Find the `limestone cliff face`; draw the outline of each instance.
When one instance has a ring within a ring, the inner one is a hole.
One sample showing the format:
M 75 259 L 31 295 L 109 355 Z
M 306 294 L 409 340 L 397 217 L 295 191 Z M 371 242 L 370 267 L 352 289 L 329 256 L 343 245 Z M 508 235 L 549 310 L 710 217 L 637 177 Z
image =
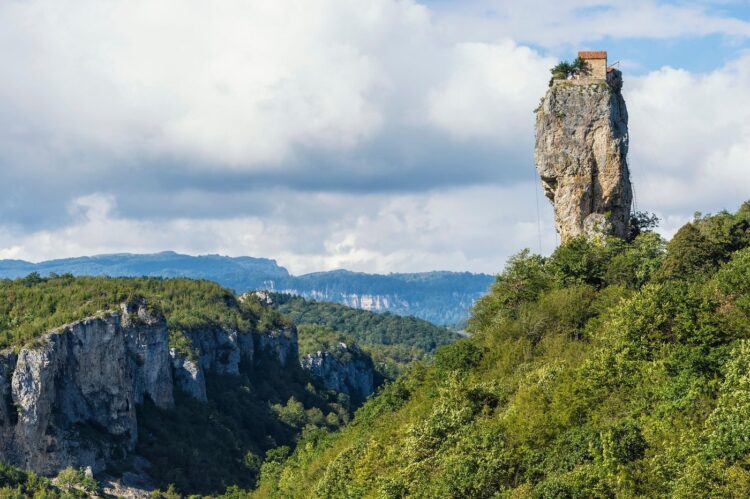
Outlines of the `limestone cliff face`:
M 297 332 L 293 325 L 263 332 L 229 330 L 218 326 L 208 326 L 183 333 L 191 345 L 188 353 L 169 347 L 169 335 L 164 317 L 149 308 L 144 300 L 139 299 L 123 304 L 118 310 L 83 319 L 51 331 L 18 351 L 8 350 L 0 352 L 0 460 L 46 475 L 53 475 L 66 467 L 91 467 L 95 473 L 104 470 L 109 462 L 133 454 L 138 438 L 136 406 L 150 398 L 159 408 L 170 409 L 175 407 L 174 392 L 175 388 L 201 401 L 207 401 L 206 376 L 208 372 L 231 376 L 239 375 L 241 371 L 250 374 L 261 357 L 289 369 L 299 369 Z M 358 355 L 359 349 L 344 346 L 335 357 L 327 352 L 319 352 L 303 363 L 313 375 L 321 377 L 328 387 L 363 399 L 372 393 L 374 369 L 369 357 Z
M 195 350 L 195 356 L 187 357 L 170 348 L 165 318 L 148 309 L 144 300 L 136 300 L 122 305 L 119 311 L 99 314 L 67 325 L 48 333 L 16 354 L 11 350 L 0 352 L 0 460 L 18 465 L 45 475 L 52 475 L 66 467 L 91 467 L 95 471 L 102 471 L 111 457 L 120 458 L 134 450 L 138 438 L 136 408 L 147 397 L 164 410 L 174 408 L 174 386 L 201 401 L 207 401 L 205 373 L 208 369 L 219 374 L 238 375 L 241 361 L 253 362 L 256 343 L 269 355 L 284 365 L 297 356 L 296 331 L 292 328 L 260 334 L 232 331 L 211 327 L 186 333 Z
M 556 81 L 546 94 L 536 113 L 536 133 L 535 162 L 546 196 L 553 202 L 557 229 L 563 242 L 578 236 L 614 235 L 625 238 L 628 231 L 632 194 L 626 157 L 628 149 L 628 116 L 624 100 L 621 94 L 622 79 L 619 70 L 609 72 L 607 81 L 591 79 Z
M 0 412 L 2 419 L 2 440 L 0 444 L 0 459 L 46 474 L 51 474 L 67 466 L 90 466 L 95 470 L 101 470 L 111 453 L 132 451 L 138 438 L 135 406 L 147 395 L 161 408 L 173 407 L 172 379 L 167 350 L 168 340 L 166 325 L 163 318 L 148 311 L 143 302 L 134 302 L 123 306 L 120 312 L 85 319 L 46 334 L 34 345 L 22 348 L 17 355 L 5 351 L 0 358 L 0 392 L 4 395 Z
M 185 336 L 189 339 L 194 351 L 194 355 L 189 357 L 174 349 L 170 350 L 171 361 L 174 372 L 176 386 L 183 391 L 197 399 L 206 402 L 207 396 L 205 381 L 205 371 L 212 371 L 219 374 L 238 375 L 240 371 L 240 362 L 244 360 L 251 364 L 254 358 L 256 335 L 259 343 L 263 335 L 258 335 L 248 332 L 241 332 L 228 330 L 218 327 L 185 332 Z
M 280 329 L 270 331 L 266 334 L 259 336 L 258 341 L 258 352 L 268 355 L 277 360 L 282 367 L 286 367 L 292 363 L 298 362 L 299 353 L 298 349 L 297 330 L 293 326 Z
M 339 343 L 337 352 L 319 351 L 304 356 L 301 360 L 302 368 L 321 381 L 327 389 L 345 393 L 360 400 L 364 400 L 374 392 L 374 367 L 370 358 L 366 356 L 354 345 L 349 346 L 343 343 Z

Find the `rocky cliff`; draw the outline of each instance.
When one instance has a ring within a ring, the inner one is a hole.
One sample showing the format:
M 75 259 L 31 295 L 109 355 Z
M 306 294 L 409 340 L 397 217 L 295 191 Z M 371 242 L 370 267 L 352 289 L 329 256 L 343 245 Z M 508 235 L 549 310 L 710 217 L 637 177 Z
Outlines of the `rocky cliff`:
M 364 400 L 374 392 L 374 378 L 375 370 L 371 359 L 366 355 L 355 345 L 348 345 L 340 342 L 336 351 L 318 351 L 304 356 L 301 360 L 302 368 L 321 381 L 327 389 L 347 394 L 358 400 Z
M 185 333 L 193 347 L 188 354 L 170 348 L 166 322 L 162 315 L 149 309 L 144 300 L 134 300 L 120 306 L 120 311 L 103 313 L 64 326 L 48 333 L 16 353 L 12 350 L 0 352 L 0 460 L 51 476 L 66 467 L 91 467 L 95 472 L 103 470 L 111 459 L 120 459 L 134 450 L 138 437 L 136 406 L 149 397 L 158 408 L 173 409 L 175 387 L 201 401 L 207 401 L 205 374 L 208 369 L 219 374 L 238 375 L 240 362 L 253 362 L 256 348 L 284 366 L 297 357 L 296 330 L 292 327 L 260 334 L 207 327 Z
M 0 358 L 0 391 L 4 396 L 0 409 L 2 424 L 0 446 L 0 459 L 45 474 L 51 474 L 67 466 L 90 466 L 95 470 L 101 470 L 109 457 L 133 450 L 137 439 L 136 405 L 149 396 L 159 408 L 173 407 L 172 374 L 168 359 L 168 336 L 164 318 L 149 311 L 142 301 L 124 304 L 120 311 L 85 319 L 46 334 L 33 345 L 21 348 L 17 355 L 7 350 Z
M 577 80 L 556 80 L 547 92 L 536 112 L 536 133 L 535 162 L 546 196 L 553 202 L 557 229 L 563 242 L 581 235 L 591 237 L 602 234 L 624 237 L 628 234 L 632 193 L 626 156 L 628 149 L 628 117 L 624 99 L 621 94 L 622 80 L 620 71 L 610 70 L 606 81 L 588 78 Z

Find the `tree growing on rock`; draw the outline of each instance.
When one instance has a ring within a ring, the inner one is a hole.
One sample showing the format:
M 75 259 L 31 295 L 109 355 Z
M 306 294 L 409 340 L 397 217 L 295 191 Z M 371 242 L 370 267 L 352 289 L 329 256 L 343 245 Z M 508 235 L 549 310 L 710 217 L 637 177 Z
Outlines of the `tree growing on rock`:
M 565 80 L 571 77 L 583 75 L 587 75 L 590 70 L 588 63 L 580 57 L 578 57 L 571 63 L 563 60 L 550 70 L 552 74 L 549 84 L 550 88 L 555 80 Z

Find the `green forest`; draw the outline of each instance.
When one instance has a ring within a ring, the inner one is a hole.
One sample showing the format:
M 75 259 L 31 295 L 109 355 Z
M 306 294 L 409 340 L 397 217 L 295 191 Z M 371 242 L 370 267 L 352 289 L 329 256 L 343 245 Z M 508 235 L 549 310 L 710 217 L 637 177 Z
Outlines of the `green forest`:
M 337 337 L 339 342 L 355 342 L 373 358 L 380 373 L 390 379 L 401 373 L 403 369 L 413 361 L 429 359 L 437 348 L 455 341 L 459 336 L 451 330 L 414 317 L 404 317 L 387 313 L 376 313 L 333 303 L 314 301 L 286 294 L 271 293 L 272 307 L 299 326 L 315 325 L 319 328 L 300 327 L 300 351 L 306 353 L 319 349 L 327 349 L 318 345 L 319 341 L 312 337 L 322 335 L 326 330 L 337 335 L 325 334 L 328 338 Z
M 70 274 L 41 277 L 35 272 L 23 278 L 0 280 L 0 348 L 13 347 L 18 348 L 38 337 L 46 331 L 97 313 L 116 310 L 122 302 L 137 297 L 145 298 L 149 306 L 163 313 L 171 330 L 187 330 L 209 326 L 217 326 L 249 332 L 259 332 L 275 326 L 290 324 L 289 320 L 271 309 L 263 306 L 255 299 L 240 303 L 232 292 L 211 281 L 185 279 L 76 277 Z
M 629 240 L 572 240 L 546 258 L 525 251 L 512 258 L 491 289 L 475 306 L 469 327 L 472 337 L 438 349 L 434 364 L 417 363 L 358 410 L 353 421 L 339 432 L 309 434 L 286 462 L 265 462 L 256 497 L 314 497 L 337 498 L 376 497 L 521 497 L 538 498 L 639 497 L 750 497 L 750 202 L 734 213 L 700 216 L 680 229 L 668 243 L 655 233 L 645 232 Z

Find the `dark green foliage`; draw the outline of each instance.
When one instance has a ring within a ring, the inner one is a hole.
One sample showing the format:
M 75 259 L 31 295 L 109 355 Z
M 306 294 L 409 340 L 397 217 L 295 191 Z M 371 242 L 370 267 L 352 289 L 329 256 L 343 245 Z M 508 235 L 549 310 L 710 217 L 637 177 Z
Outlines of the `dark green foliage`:
M 289 317 L 298 325 L 317 325 L 325 327 L 342 336 L 329 335 L 328 342 L 346 341 L 354 341 L 372 357 L 382 375 L 392 377 L 401 372 L 410 362 L 426 359 L 435 349 L 458 339 L 458 335 L 446 328 L 412 317 L 403 317 L 387 313 L 379 314 L 332 303 L 311 301 L 285 294 L 271 294 L 273 307 L 279 312 Z M 318 345 L 312 347 L 313 340 L 306 338 L 313 332 L 320 333 L 324 330 L 300 328 L 300 351 L 306 353 L 317 349 L 326 350 Z M 320 338 L 314 341 L 320 342 Z
M 629 234 L 627 238 L 628 241 L 632 241 L 639 235 L 645 232 L 651 231 L 658 227 L 660 220 L 658 216 L 652 213 L 637 211 L 631 215 L 629 223 Z
M 463 340 L 439 350 L 436 356 L 435 365 L 437 369 L 448 371 L 467 371 L 480 365 L 482 358 L 482 350 L 467 340 Z
M 649 281 L 661 264 L 665 249 L 665 241 L 658 235 L 652 232 L 643 232 L 633 239 L 629 245 L 624 246 L 620 252 L 614 254 L 608 263 L 603 278 L 605 283 L 620 285 L 633 289 L 639 288 Z
M 352 337 L 361 345 L 404 345 L 428 352 L 456 340 L 456 334 L 444 327 L 436 326 L 426 321 L 412 317 L 402 317 L 386 313 L 379 314 L 332 303 L 311 301 L 298 297 L 280 294 L 272 294 L 273 306 L 276 310 L 292 319 L 297 325 L 314 324 L 327 326 L 337 332 L 346 334 Z
M 500 319 L 513 319 L 517 317 L 518 310 L 521 304 L 535 300 L 541 292 L 549 288 L 552 282 L 551 278 L 544 267 L 545 263 L 542 257 L 530 254 L 529 250 L 525 250 L 510 258 L 504 273 L 498 276 L 489 293 L 480 299 L 475 305 L 472 316 L 469 321 L 468 328 L 471 332 L 477 332 L 480 326 L 492 321 Z
M 663 279 L 684 278 L 687 274 L 700 278 L 703 274 L 715 271 L 720 264 L 726 262 L 734 252 L 750 245 L 750 208 L 747 203 L 735 214 L 723 212 L 713 216 L 702 217 L 697 213 L 694 221 L 681 228 L 675 235 L 668 245 L 668 254 L 659 272 L 659 277 Z
M 207 378 L 208 404 L 203 404 L 182 393 L 177 394 L 176 409 L 172 411 L 161 410 L 148 401 L 138 409 L 139 439 L 137 451 L 152 463 L 152 471 L 162 489 L 172 483 L 180 491 L 195 493 L 216 493 L 234 485 L 247 489 L 253 487 L 258 477 L 263 459 L 278 459 L 280 455 L 287 454 L 304 428 L 310 424 L 330 431 L 348 419 L 348 409 L 327 395 L 308 388 L 309 379 L 296 366 L 284 370 L 274 362 L 263 359 L 255 369 L 243 364 L 241 377 L 225 376 L 208 373 Z
M 586 75 L 590 70 L 587 62 L 578 56 L 572 63 L 563 60 L 550 70 L 552 76 L 548 86 L 552 86 L 554 80 L 565 80 L 572 76 L 582 75 Z
M 666 249 L 660 237 L 645 231 L 629 242 L 573 240 L 546 259 L 524 252 L 511 259 L 488 295 L 479 301 L 470 322 L 472 338 L 439 349 L 433 366 L 416 366 L 359 409 L 351 425 L 294 453 L 275 474 L 262 478 L 258 496 L 308 497 L 311 489 L 319 496 L 374 497 L 478 497 L 561 498 L 662 497 L 750 497 L 750 313 L 750 240 L 746 226 L 750 209 L 747 204 L 736 213 L 701 217 L 681 230 Z

